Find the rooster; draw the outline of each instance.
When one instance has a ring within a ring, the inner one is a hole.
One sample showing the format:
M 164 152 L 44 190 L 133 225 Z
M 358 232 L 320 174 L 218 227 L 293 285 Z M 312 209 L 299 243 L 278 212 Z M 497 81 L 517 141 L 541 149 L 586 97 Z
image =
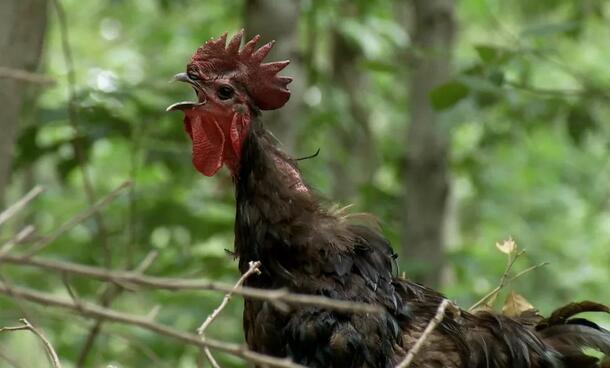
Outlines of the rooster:
M 223 166 L 228 167 L 234 182 L 236 199 L 235 250 L 241 273 L 247 272 L 249 261 L 262 261 L 262 273 L 246 279 L 246 286 L 268 289 L 284 288 L 295 292 L 378 305 L 386 312 L 375 314 L 338 312 L 316 307 L 296 307 L 288 311 L 276 309 L 272 303 L 259 300 L 245 300 L 243 325 L 248 346 L 258 352 L 292 360 L 308 367 L 391 367 L 399 363 L 418 340 L 444 300 L 443 295 L 422 285 L 396 276 L 395 262 L 396 256 L 388 242 L 376 227 L 324 208 L 303 179 L 295 161 L 281 151 L 275 139 L 261 123 L 261 111 L 279 109 L 289 100 L 290 93 L 287 87 L 292 78 L 277 75 L 289 62 L 262 62 L 272 48 L 273 41 L 257 49 L 258 35 L 240 47 L 243 30 L 227 42 L 227 34 L 208 41 L 194 53 L 185 73 L 176 74 L 175 79 L 190 84 L 197 95 L 197 101 L 175 103 L 167 111 L 178 110 L 184 112 L 184 127 L 192 142 L 192 161 L 195 168 L 205 176 L 213 176 Z M 583 348 L 593 348 L 610 355 L 610 333 L 592 322 L 573 316 L 584 311 L 610 311 L 605 305 L 584 301 L 561 308 L 545 319 L 532 310 L 512 318 L 490 311 L 468 312 L 455 307 L 449 308 L 438 325 L 426 339 L 411 365 L 418 368 L 507 367 L 598 367 L 598 359 L 583 353 Z

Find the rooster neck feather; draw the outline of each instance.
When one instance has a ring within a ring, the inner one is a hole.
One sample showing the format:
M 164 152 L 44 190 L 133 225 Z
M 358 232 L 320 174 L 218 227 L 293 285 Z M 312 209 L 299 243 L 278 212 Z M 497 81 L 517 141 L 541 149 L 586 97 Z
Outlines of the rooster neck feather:
M 295 162 L 277 147 L 274 137 L 264 129 L 259 121 L 255 120 L 244 141 L 239 169 L 235 177 L 237 206 L 235 232 L 235 253 L 240 259 L 240 268 L 243 273 L 247 268 L 248 261 L 259 260 L 267 267 L 286 274 L 289 261 L 287 257 L 282 257 L 282 248 L 288 246 L 291 227 L 295 223 L 311 216 L 318 212 L 319 208 L 313 196 L 303 182 Z M 278 227 L 278 223 L 287 225 Z

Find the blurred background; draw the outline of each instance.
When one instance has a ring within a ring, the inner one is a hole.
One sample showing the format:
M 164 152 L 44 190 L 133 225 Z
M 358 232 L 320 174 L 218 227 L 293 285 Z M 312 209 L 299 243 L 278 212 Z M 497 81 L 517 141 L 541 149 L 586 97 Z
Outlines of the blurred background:
M 606 122 L 610 112 L 610 2 L 599 0 L 393 0 L 103 0 L 92 2 L 72 0 L 1 0 L 0 9 L 0 189 L 3 209 L 38 184 L 47 189 L 28 209 L 0 228 L 0 240 L 9 239 L 27 224 L 34 224 L 38 235 L 46 235 L 128 179 L 134 184 L 100 213 L 52 242 L 40 256 L 118 269 L 134 268 L 153 248 L 160 254 L 147 273 L 162 276 L 201 277 L 231 282 L 238 278 L 236 262 L 224 251 L 233 245 L 234 198 L 227 171 L 211 179 L 200 176 L 191 166 L 190 147 L 179 114 L 164 113 L 170 103 L 194 98 L 190 88 L 168 82 L 175 73 L 183 71 L 193 51 L 205 40 L 244 28 L 249 36 L 260 33 L 265 41 L 278 40 L 270 59 L 292 59 L 284 74 L 294 76 L 292 100 L 281 110 L 263 115 L 266 123 L 293 157 L 320 155 L 300 162 L 305 178 L 329 203 L 354 204 L 353 210 L 374 213 L 400 256 L 400 268 L 410 277 L 438 288 L 467 308 L 496 286 L 507 260 L 494 243 L 512 237 L 527 253 L 516 263 L 515 272 L 548 260 L 549 265 L 531 272 L 511 285 L 544 313 L 570 301 L 593 299 L 610 304 L 610 125 Z M 84 346 L 93 321 L 0 297 L 0 326 L 15 325 L 25 306 L 48 336 L 66 367 L 196 367 L 198 350 L 135 328 L 105 324 L 91 349 Z M 112 303 L 114 308 L 144 315 L 159 305 L 157 321 L 192 332 L 223 297 L 216 292 L 125 292 Z M 47 365 L 43 350 L 29 334 L 0 334 L 0 367 L 42 367 Z M 62 276 L 1 264 L 0 275 L 14 283 L 67 296 Z M 241 301 L 237 297 L 210 329 L 209 336 L 241 343 Z M 100 300 L 100 283 L 70 277 L 70 285 L 84 300 Z M 223 368 L 244 366 L 239 360 L 218 353 Z

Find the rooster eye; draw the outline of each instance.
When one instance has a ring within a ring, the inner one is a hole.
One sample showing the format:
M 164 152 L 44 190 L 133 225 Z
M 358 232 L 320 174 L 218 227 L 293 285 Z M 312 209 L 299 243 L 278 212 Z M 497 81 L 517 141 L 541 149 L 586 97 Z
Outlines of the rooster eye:
M 229 86 L 223 85 L 218 88 L 217 92 L 217 96 L 222 100 L 227 100 L 234 96 L 234 92 L 233 88 Z

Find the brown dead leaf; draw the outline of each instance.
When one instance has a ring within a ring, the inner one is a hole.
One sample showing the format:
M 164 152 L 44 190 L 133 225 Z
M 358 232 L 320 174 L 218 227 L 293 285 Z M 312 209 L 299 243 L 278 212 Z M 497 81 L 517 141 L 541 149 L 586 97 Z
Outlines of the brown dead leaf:
M 524 297 L 518 294 L 511 290 L 507 296 L 503 307 L 502 308 L 502 313 L 509 317 L 518 317 L 524 312 L 535 309 Z
M 510 239 L 504 241 L 500 243 L 496 243 L 496 246 L 499 251 L 505 254 L 510 255 L 515 253 L 517 249 L 517 245 L 512 238 L 508 238 Z

